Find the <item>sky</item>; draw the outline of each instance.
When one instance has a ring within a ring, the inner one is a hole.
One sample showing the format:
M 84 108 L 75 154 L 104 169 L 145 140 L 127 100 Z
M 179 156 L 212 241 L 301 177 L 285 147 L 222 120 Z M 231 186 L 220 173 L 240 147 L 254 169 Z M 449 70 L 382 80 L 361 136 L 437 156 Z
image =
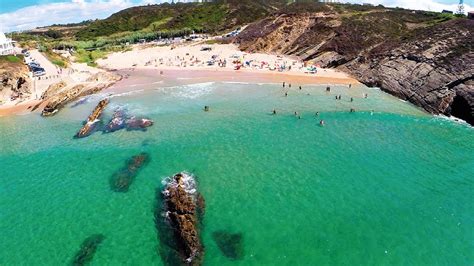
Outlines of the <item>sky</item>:
M 0 31 L 6 32 L 17 31 L 32 29 L 39 26 L 45 26 L 53 24 L 75 23 L 90 19 L 103 19 L 120 10 L 133 6 L 167 2 L 167 0 L 0 0 Z M 444 9 L 455 11 L 459 0 L 365 0 L 361 1 L 353 0 L 344 0 L 343 2 L 364 3 L 381 4 L 392 7 L 400 7 L 412 9 L 435 11 L 441 11 Z M 474 10 L 474 0 L 464 0 L 466 11 Z M 190 0 L 182 0 L 181 2 L 192 1 Z

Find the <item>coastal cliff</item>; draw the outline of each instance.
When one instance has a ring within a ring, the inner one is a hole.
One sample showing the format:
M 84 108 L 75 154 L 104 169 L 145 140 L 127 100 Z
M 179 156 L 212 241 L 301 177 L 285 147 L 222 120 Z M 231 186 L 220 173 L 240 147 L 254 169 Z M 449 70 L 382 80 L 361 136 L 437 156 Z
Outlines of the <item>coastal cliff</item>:
M 447 18 L 438 13 L 371 7 L 344 5 L 295 4 L 248 26 L 235 40 L 242 50 L 250 52 L 267 52 L 298 56 L 304 60 L 325 67 L 336 68 L 349 73 L 366 85 L 379 87 L 383 90 L 402 99 L 407 100 L 433 114 L 453 115 L 474 125 L 474 35 L 474 20 Z
M 2 56 L 0 59 L 0 104 L 2 104 L 9 101 L 13 101 L 17 99 L 21 100 L 28 97 L 31 93 L 31 85 L 28 73 L 28 68 L 21 62 L 21 58 L 13 56 Z

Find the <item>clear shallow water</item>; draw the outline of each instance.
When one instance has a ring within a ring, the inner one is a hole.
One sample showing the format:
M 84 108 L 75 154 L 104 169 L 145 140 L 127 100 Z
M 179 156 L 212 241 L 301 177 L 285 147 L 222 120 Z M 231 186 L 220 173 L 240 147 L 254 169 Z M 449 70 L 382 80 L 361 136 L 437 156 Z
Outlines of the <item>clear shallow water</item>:
M 0 265 L 62 265 L 70 263 L 83 240 L 92 234 L 101 233 L 106 237 L 93 259 L 92 265 L 162 265 L 157 249 L 159 245 L 153 217 L 156 190 L 166 176 L 185 170 L 197 175 L 200 190 L 206 200 L 206 212 L 202 237 L 206 248 L 205 265 L 472 265 L 474 258 L 474 155 L 473 128 L 426 115 L 412 106 L 376 90 L 336 88 L 328 95 L 322 86 L 305 86 L 301 92 L 294 88 L 285 98 L 279 85 L 266 84 L 205 83 L 164 88 L 155 83 L 154 89 L 113 97 L 104 118 L 108 120 L 115 107 L 126 105 L 130 113 L 152 118 L 156 124 L 146 132 L 116 132 L 112 134 L 97 133 L 86 139 L 76 140 L 72 137 L 100 98 L 93 96 L 88 104 L 66 108 L 53 118 L 45 119 L 35 114 L 17 117 L 0 118 Z M 127 194 L 110 191 L 109 178 L 130 156 L 147 151 L 152 160 L 139 174 Z M 212 237 L 216 230 L 242 232 L 244 241 L 244 259 L 233 262 L 222 255 Z M 202 112 L 203 105 L 211 105 L 211 113 Z M 343 101 L 334 101 L 335 94 L 343 94 Z M 276 117 L 269 114 L 275 107 L 279 113 Z M 293 116 L 294 111 L 301 113 L 301 121 Z M 325 128 L 318 125 L 319 119 L 326 121 Z M 360 111 L 352 114 L 347 111 L 352 107 Z M 316 111 L 321 112 L 320 119 L 313 116 Z M 349 103 L 349 97 L 355 97 L 354 103 Z M 369 99 L 361 99 L 367 91 Z

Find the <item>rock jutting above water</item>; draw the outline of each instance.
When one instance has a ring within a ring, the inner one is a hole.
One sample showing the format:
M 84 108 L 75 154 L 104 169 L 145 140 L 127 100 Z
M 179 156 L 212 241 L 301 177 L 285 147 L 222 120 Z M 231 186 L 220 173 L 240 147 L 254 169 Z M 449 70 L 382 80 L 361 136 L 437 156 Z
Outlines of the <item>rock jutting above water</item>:
M 110 179 L 110 185 L 112 190 L 116 192 L 127 192 L 130 186 L 133 182 L 138 173 L 149 161 L 149 155 L 146 153 L 142 153 L 132 157 L 127 161 L 126 166 L 113 175 Z
M 225 256 L 233 260 L 237 260 L 242 259 L 244 255 L 243 246 L 243 237 L 242 233 L 233 233 L 225 231 L 217 231 L 212 234 L 214 240 L 221 251 Z
M 125 128 L 126 124 L 125 125 L 126 116 L 125 111 L 121 109 L 117 109 L 114 113 L 111 119 L 107 125 L 105 126 L 104 131 L 105 133 L 109 133 Z
M 152 120 L 144 118 L 138 118 L 134 116 L 128 118 L 125 110 L 121 109 L 117 109 L 114 113 L 111 120 L 109 122 L 105 127 L 104 130 L 105 133 L 111 133 L 125 128 L 128 130 L 139 130 L 146 131 L 147 127 L 151 127 L 154 123 Z
M 103 241 L 105 238 L 105 236 L 101 234 L 95 234 L 85 239 L 81 245 L 80 249 L 76 254 L 73 260 L 72 265 L 75 266 L 80 266 L 85 265 L 92 261 L 93 257 L 97 250 L 99 246 Z
M 179 256 L 182 263 L 190 265 L 201 265 L 204 252 L 204 248 L 201 242 L 199 231 L 199 227 L 203 212 L 199 210 L 204 208 L 204 201 L 197 191 L 194 177 L 189 173 L 181 172 L 169 179 L 162 193 L 163 199 L 163 207 L 166 219 L 169 224 L 169 230 L 172 230 L 174 241 L 173 248 Z M 161 219 L 157 217 L 157 213 L 155 213 L 155 219 Z
M 102 113 L 108 104 L 109 103 L 109 99 L 107 98 L 100 101 L 91 114 L 88 118 L 84 126 L 79 130 L 75 136 L 77 138 L 83 138 L 88 136 L 91 134 L 95 127 L 96 123 L 100 121 L 99 119 Z
M 151 127 L 152 126 L 154 122 L 152 120 L 144 118 L 131 117 L 125 121 L 127 130 L 139 130 L 146 131 L 147 127 Z

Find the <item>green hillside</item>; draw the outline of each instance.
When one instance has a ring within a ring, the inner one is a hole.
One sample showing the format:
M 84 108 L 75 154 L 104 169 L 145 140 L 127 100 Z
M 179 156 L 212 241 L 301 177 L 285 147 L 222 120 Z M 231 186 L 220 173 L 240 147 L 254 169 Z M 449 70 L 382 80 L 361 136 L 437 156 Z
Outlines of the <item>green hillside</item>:
M 143 32 L 166 31 L 173 31 L 184 30 L 200 32 L 214 33 L 233 28 L 237 26 L 255 21 L 268 15 L 286 4 L 287 0 L 272 0 L 268 1 L 264 0 L 223 0 L 203 3 L 180 3 L 172 4 L 166 3 L 158 5 L 153 5 L 134 7 L 126 9 L 114 14 L 107 19 L 94 21 L 76 33 L 76 37 L 81 40 L 88 40 L 100 37 L 115 35 L 126 32 L 145 31 Z

